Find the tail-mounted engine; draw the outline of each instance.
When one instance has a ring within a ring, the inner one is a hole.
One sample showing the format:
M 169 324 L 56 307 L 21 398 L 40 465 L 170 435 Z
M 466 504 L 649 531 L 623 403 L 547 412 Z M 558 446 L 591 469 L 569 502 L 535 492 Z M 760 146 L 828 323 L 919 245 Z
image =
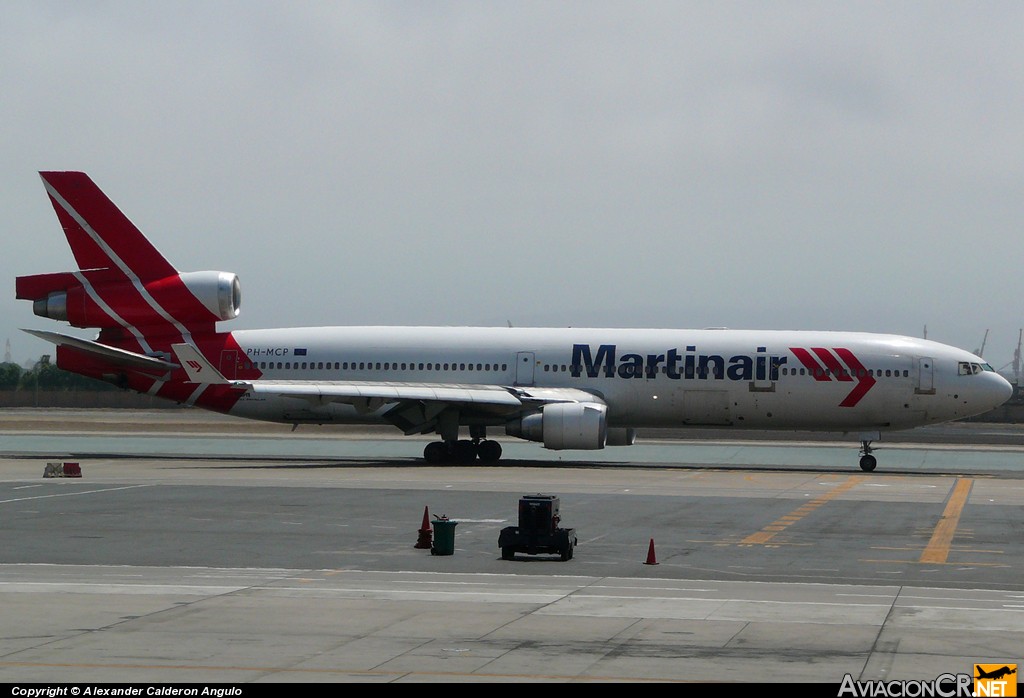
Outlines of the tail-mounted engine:
M 145 281 L 130 279 L 118 270 L 110 268 L 18 277 L 16 285 L 17 298 L 33 301 L 33 312 L 39 316 L 67 322 L 76 327 L 105 329 L 129 325 L 142 327 L 170 323 L 193 327 L 233 319 L 239 315 L 241 298 L 239 279 L 234 273 L 214 271 L 188 272 Z

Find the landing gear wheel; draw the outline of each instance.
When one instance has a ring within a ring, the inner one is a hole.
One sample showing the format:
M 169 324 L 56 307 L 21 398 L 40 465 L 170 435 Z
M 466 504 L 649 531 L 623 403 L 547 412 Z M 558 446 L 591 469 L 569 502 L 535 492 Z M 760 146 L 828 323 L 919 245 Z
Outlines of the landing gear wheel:
M 861 443 L 861 452 L 860 466 L 863 471 L 868 472 L 872 472 L 878 463 L 875 457 L 871 455 L 873 450 L 871 446 L 871 441 L 863 440 Z
M 489 464 L 495 463 L 500 460 L 502 454 L 502 450 L 501 446 L 498 442 L 490 440 L 483 440 L 477 446 L 477 452 L 479 459 L 482 463 Z
M 434 464 L 444 463 L 448 458 L 448 449 L 445 443 L 440 441 L 435 441 L 428 444 L 424 450 L 424 459 L 427 463 Z
M 466 440 L 459 440 L 454 443 L 453 452 L 454 462 L 462 464 L 466 464 L 471 463 L 477 459 L 477 446 L 472 441 Z
M 513 560 L 515 555 L 514 549 L 510 547 L 503 547 L 501 552 L 502 560 Z

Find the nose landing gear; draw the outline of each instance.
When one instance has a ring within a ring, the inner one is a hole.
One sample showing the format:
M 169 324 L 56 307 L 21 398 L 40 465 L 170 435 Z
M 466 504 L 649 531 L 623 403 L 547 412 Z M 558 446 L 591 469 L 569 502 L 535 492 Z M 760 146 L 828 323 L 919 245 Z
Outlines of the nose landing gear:
M 861 456 L 859 463 L 861 469 L 866 472 L 870 472 L 874 471 L 877 464 L 876 458 L 871 454 L 873 450 L 871 446 L 871 441 L 867 440 L 863 440 L 861 443 L 861 448 L 860 452 Z

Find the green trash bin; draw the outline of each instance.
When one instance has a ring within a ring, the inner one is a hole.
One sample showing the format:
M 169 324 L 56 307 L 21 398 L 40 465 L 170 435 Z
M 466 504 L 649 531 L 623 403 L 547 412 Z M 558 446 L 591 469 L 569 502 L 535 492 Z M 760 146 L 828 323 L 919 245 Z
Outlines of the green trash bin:
M 454 550 L 455 528 L 458 522 L 450 520 L 445 516 L 435 519 L 432 523 L 434 533 L 433 538 L 433 544 L 431 550 L 431 555 L 454 555 Z

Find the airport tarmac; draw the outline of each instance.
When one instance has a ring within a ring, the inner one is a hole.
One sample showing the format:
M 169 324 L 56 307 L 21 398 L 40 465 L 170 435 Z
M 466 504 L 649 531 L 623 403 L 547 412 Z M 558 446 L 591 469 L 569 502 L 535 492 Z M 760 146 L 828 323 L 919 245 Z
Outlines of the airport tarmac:
M 425 442 L 375 430 L 325 432 L 251 423 L 194 411 L 2 410 L 0 425 L 0 682 L 264 683 L 269 682 L 811 682 L 932 680 L 944 673 L 970 673 L 975 663 L 1020 663 L 1024 658 L 1024 443 L 1016 426 L 959 424 L 889 440 L 874 474 L 856 468 L 856 441 L 786 440 L 783 436 L 702 434 L 704 440 L 642 437 L 636 446 L 588 463 L 510 441 L 501 467 L 428 467 L 415 457 Z M 502 561 L 496 540 L 502 527 L 515 524 L 521 494 L 559 495 L 563 525 L 577 528 L 580 543 L 572 560 L 542 555 Z M 456 520 L 454 555 L 439 555 L 416 547 L 424 513 Z M 47 461 L 78 461 L 82 478 L 42 478 Z

